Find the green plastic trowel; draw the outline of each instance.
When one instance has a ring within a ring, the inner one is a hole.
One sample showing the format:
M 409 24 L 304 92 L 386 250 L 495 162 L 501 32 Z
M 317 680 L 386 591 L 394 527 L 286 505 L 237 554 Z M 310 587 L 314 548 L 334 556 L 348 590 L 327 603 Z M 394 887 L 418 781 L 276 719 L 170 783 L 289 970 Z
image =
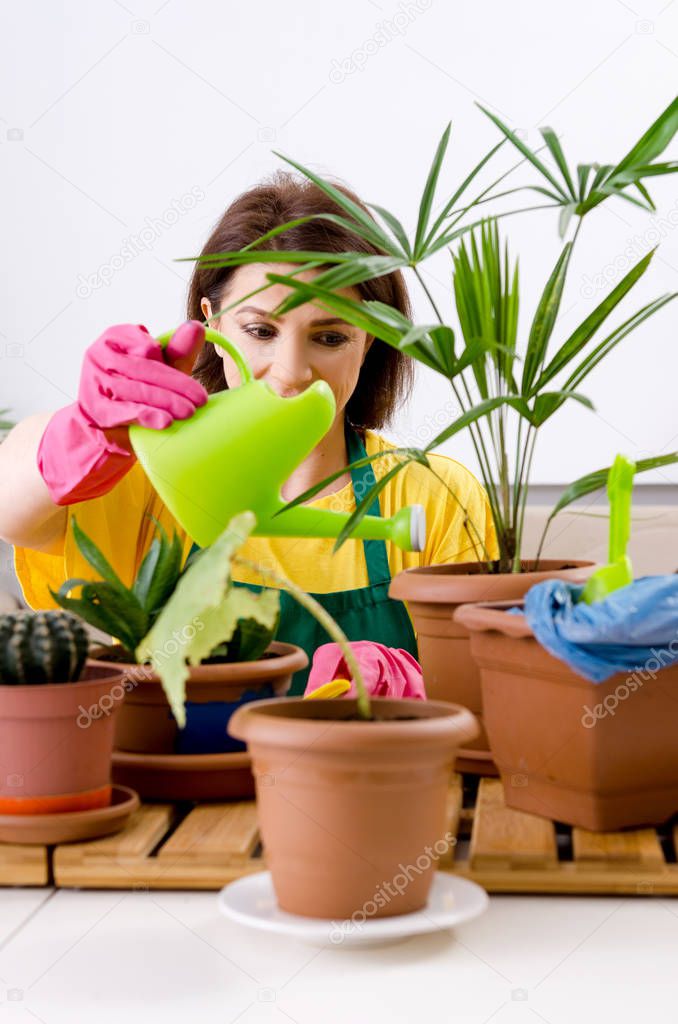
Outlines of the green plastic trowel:
M 298 505 L 279 514 L 286 504 L 280 488 L 331 427 L 336 409 L 333 392 L 324 380 L 316 381 L 294 398 L 282 398 L 264 381 L 256 380 L 239 347 L 218 332 L 207 327 L 206 339 L 230 353 L 240 373 L 241 385 L 214 394 L 186 420 L 176 420 L 161 431 L 132 424 L 128 431 L 133 450 L 159 496 L 188 535 L 203 548 L 214 542 L 235 515 L 250 509 L 258 521 L 253 533 L 260 536 L 337 537 L 348 520 L 349 513 Z M 426 529 L 424 508 L 418 504 L 401 508 L 392 518 L 365 515 L 350 536 L 368 539 L 389 539 L 402 549 L 420 551 L 424 549 Z M 157 339 L 164 347 L 174 332 L 170 332 Z
M 617 455 L 608 473 L 607 490 L 610 507 L 609 532 L 609 564 L 600 568 L 588 578 L 580 599 L 589 604 L 604 600 L 611 592 L 633 583 L 633 572 L 631 563 L 626 551 L 630 536 L 631 518 L 631 502 L 634 476 L 636 469 L 636 464 L 622 455 Z

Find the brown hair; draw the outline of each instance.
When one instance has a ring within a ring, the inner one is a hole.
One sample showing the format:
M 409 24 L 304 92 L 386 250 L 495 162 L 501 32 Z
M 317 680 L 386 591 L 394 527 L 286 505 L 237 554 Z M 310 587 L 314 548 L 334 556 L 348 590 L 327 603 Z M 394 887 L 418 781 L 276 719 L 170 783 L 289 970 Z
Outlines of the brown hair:
M 203 248 L 202 255 L 239 250 L 272 229 L 292 220 L 321 213 L 343 213 L 338 205 L 312 182 L 286 171 L 279 172 L 239 196 L 225 211 Z M 412 358 L 375 338 L 363 363 L 355 390 L 347 404 L 346 415 L 352 425 L 364 428 L 380 428 L 389 422 L 398 406 L 409 396 L 414 378 L 414 364 Z M 266 248 L 284 252 L 294 250 L 337 252 L 356 251 L 371 254 L 382 254 L 378 248 L 341 226 L 322 219 L 315 219 L 296 226 L 265 243 Z M 204 320 L 200 299 L 209 298 L 213 312 L 219 309 L 225 287 L 236 268 L 228 267 L 213 268 L 206 264 L 197 262 L 189 285 L 188 314 L 189 319 Z M 394 307 L 410 319 L 412 312 L 402 272 L 396 271 L 356 286 L 363 300 L 380 300 Z M 205 344 L 191 374 L 211 393 L 227 388 L 221 357 L 213 345 Z M 333 185 L 368 212 L 356 195 L 334 180 Z

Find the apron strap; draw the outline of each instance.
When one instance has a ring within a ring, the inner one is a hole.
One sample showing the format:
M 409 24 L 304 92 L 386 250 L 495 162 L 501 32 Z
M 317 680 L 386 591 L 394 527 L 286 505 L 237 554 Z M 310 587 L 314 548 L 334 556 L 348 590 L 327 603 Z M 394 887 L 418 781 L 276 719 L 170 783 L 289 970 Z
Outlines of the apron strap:
M 363 543 L 368 577 L 370 585 L 380 584 L 391 579 L 386 546 L 384 539 L 365 539 Z M 350 469 L 356 505 L 375 482 L 375 477 L 372 462 L 362 467 Z M 358 432 L 346 420 L 345 427 L 347 451 L 349 464 L 366 457 L 367 453 L 364 443 Z M 377 494 L 368 509 L 368 514 L 380 517 L 381 513 L 379 497 Z

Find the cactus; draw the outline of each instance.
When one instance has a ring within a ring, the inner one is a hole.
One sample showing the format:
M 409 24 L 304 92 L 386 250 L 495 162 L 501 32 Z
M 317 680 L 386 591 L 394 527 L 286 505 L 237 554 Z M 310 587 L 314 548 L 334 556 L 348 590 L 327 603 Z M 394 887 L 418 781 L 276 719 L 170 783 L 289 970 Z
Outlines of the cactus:
M 87 657 L 89 638 L 83 623 L 73 614 L 60 610 L 38 611 L 21 610 L 0 616 L 0 685 L 16 685 L 73 682 L 79 679 Z

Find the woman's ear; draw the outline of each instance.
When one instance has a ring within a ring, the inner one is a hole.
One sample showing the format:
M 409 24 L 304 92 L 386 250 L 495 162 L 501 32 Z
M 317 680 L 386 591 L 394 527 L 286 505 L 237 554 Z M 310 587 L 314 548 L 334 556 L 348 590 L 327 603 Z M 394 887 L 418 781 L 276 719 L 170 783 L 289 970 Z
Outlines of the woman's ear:
M 204 296 L 201 300 L 201 310 L 205 319 L 208 320 L 212 315 L 212 308 L 210 300 Z M 215 344 L 214 347 L 222 359 L 225 355 L 225 350 L 220 346 Z M 213 325 L 215 329 L 220 330 L 220 322 L 214 325 Z

